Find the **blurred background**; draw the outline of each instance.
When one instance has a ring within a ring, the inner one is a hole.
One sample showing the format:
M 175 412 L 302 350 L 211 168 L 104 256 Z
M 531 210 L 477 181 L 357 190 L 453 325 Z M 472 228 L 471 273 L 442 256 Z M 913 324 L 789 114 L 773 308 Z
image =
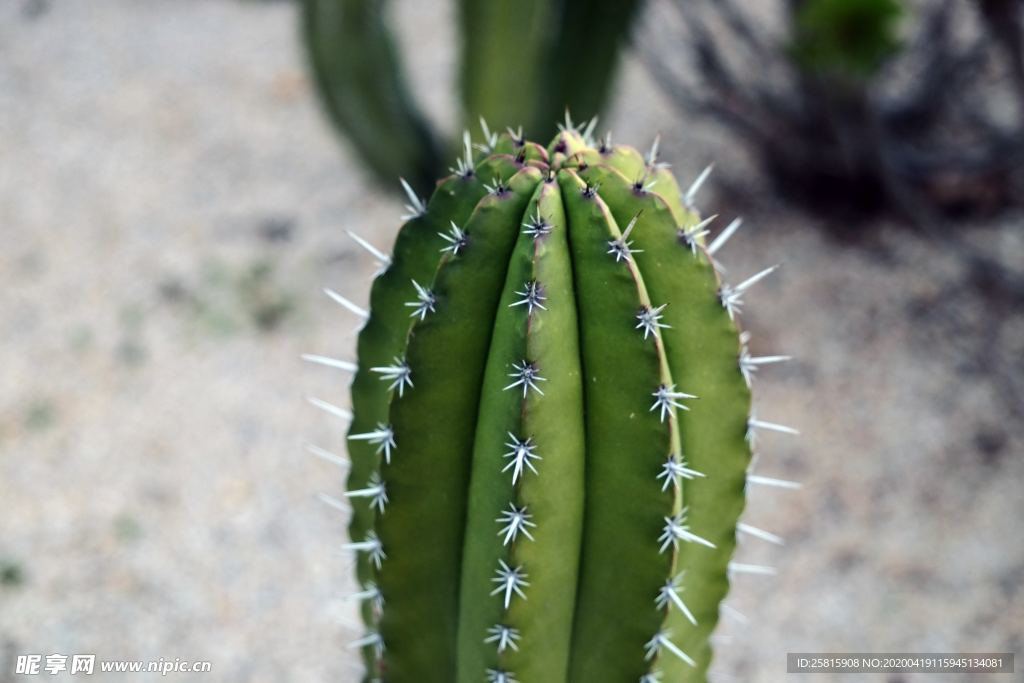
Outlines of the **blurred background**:
M 337 0 L 6 0 L 0 4 L 0 557 L 0 683 L 10 683 L 15 654 L 94 653 L 101 659 L 210 659 L 209 680 L 236 683 L 359 680 L 360 668 L 345 644 L 360 634 L 353 607 L 341 598 L 353 588 L 343 515 L 315 498 L 342 488 L 342 471 L 305 453 L 307 442 L 342 452 L 344 425 L 306 404 L 307 395 L 346 405 L 346 377 L 299 361 L 304 352 L 351 358 L 354 320 L 320 293 L 323 285 L 364 303 L 375 266 L 343 232 L 349 228 L 385 248 L 401 223 L 400 173 L 421 190 L 455 161 L 461 127 L 485 112 L 494 128 L 521 123 L 543 137 L 568 101 L 578 119 L 602 112 L 596 134 L 645 148 L 661 133 L 661 154 L 684 184 L 715 163 L 698 201 L 705 213 L 746 220 L 721 257 L 737 277 L 781 261 L 781 272 L 751 293 L 744 317 L 755 355 L 789 353 L 795 361 L 762 370 L 755 385 L 759 417 L 800 427 L 800 439 L 768 434 L 762 441 L 759 474 L 803 482 L 803 490 L 754 489 L 747 520 L 787 539 L 784 548 L 745 543 L 740 560 L 777 566 L 777 577 L 739 576 L 729 603 L 746 617 L 723 622 L 714 669 L 721 680 L 783 681 L 786 651 L 1017 651 L 1024 645 L 1024 184 L 1024 47 L 1020 1 L 830 0 L 689 1 L 524 3 L 504 14 L 485 3 Z

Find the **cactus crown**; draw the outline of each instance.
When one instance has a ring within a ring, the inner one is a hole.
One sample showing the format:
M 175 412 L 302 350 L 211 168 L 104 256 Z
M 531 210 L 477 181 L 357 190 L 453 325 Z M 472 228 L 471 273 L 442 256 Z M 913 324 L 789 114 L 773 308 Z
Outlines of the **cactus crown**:
M 722 283 L 714 256 L 738 222 L 708 246 L 705 227 L 691 204 L 703 177 L 684 194 L 654 148 L 646 158 L 632 148 L 590 139 L 593 125 L 580 129 L 568 121 L 548 147 L 524 140 L 517 132 L 490 134 L 474 150 L 467 139 L 465 156 L 425 203 L 410 192 L 407 220 L 390 257 L 359 240 L 382 264 L 368 312 L 333 294 L 366 322 L 358 340 L 359 366 L 310 356 L 353 372 L 352 413 L 348 439 L 351 462 L 347 493 L 366 635 L 353 644 L 364 652 L 368 681 L 462 683 L 704 681 L 712 654 L 709 643 L 728 584 L 756 427 L 781 428 L 750 417 L 749 380 L 759 364 L 783 357 L 751 358 L 735 323 L 744 291 L 768 271 L 733 287 Z

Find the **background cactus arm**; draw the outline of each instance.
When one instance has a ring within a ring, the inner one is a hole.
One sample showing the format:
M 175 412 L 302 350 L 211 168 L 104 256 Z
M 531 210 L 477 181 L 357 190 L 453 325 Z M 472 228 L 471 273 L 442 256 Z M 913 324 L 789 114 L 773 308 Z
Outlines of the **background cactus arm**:
M 535 93 L 542 82 L 541 69 L 544 65 L 553 30 L 554 4 L 546 0 L 461 0 L 458 4 L 462 34 L 461 85 L 467 126 L 474 126 L 482 116 L 497 132 L 509 126 L 532 126 L 537 97 L 529 95 L 510 96 L 510 93 Z
M 709 637 L 718 620 L 718 607 L 728 590 L 728 563 L 734 552 L 736 525 L 744 506 L 745 475 L 750 459 L 750 448 L 745 437 L 751 397 L 739 368 L 738 330 L 719 300 L 717 276 L 702 246 L 692 249 L 679 241 L 676 218 L 664 198 L 655 192 L 637 193 L 625 177 L 611 169 L 587 169 L 591 182 L 600 182 L 603 193 L 620 220 L 642 211 L 634 232 L 638 263 L 652 298 L 669 297 L 672 303 L 664 310 L 664 322 L 672 327 L 661 331 L 675 380 L 701 398 L 689 404 L 690 410 L 679 414 L 683 452 L 690 468 L 706 476 L 685 481 L 684 499 L 689 508 L 689 522 L 695 533 L 717 545 L 718 552 L 701 552 L 703 548 L 686 546 L 680 558 L 680 570 L 685 570 L 680 595 L 698 623 L 695 627 L 678 611 L 669 611 L 674 642 L 698 662 L 697 670 L 667 659 L 665 672 L 678 681 L 703 681 L 711 656 Z
M 674 557 L 671 547 L 659 544 L 659 535 L 678 508 L 677 492 L 663 490 L 657 476 L 673 446 L 673 410 L 660 411 L 654 396 L 660 386 L 672 383 L 657 341 L 637 326 L 637 314 L 649 303 L 639 274 L 628 260 L 610 252 L 611 243 L 624 238 L 603 200 L 570 169 L 559 173 L 568 218 L 580 327 L 587 428 L 586 505 L 570 681 L 592 683 L 637 680 L 650 669 L 643 646 L 662 629 L 665 614 L 654 604 L 658 589 L 671 573 Z
M 459 681 L 474 683 L 485 680 L 485 669 L 511 671 L 521 681 L 565 680 L 568 666 L 583 510 L 584 454 L 583 411 L 577 322 L 566 224 L 558 186 L 553 182 L 542 183 L 522 222 L 524 226 L 512 257 L 495 326 L 482 397 L 470 495 L 461 607 Z M 514 595 L 507 610 L 501 595 L 492 596 L 498 559 L 528 572 L 526 600 Z M 508 386 L 517 380 L 508 376 L 523 359 L 535 364 L 544 380 L 537 380 L 537 389 Z M 528 440 L 538 459 L 518 464 L 510 446 L 514 439 Z M 514 647 L 482 641 L 500 627 L 515 628 Z M 516 511 L 524 513 L 525 527 L 511 527 Z M 539 215 L 545 228 L 531 231 Z
M 418 192 L 429 193 L 443 168 L 437 143 L 426 121 L 416 106 L 406 84 L 399 58 L 385 20 L 386 3 L 382 0 L 303 0 L 301 23 L 314 82 L 326 110 L 332 121 L 356 149 L 376 178 L 388 187 L 399 176 L 407 177 Z
M 641 5 L 641 0 L 563 0 L 560 4 L 560 16 L 555 19 L 558 28 L 545 64 L 542 106 L 538 107 L 531 127 L 543 134 L 552 133 L 546 128 L 559 119 L 567 108 L 581 121 L 600 114 L 608 95 L 618 60 L 619 51 L 629 40 L 631 27 Z
M 385 642 L 385 671 L 389 682 L 448 683 L 454 680 L 458 593 L 468 483 L 478 403 L 490 335 L 510 253 L 514 244 L 520 219 L 541 175 L 537 169 L 524 168 L 506 182 L 507 189 L 482 198 L 465 227 L 468 241 L 455 257 L 446 256 L 430 288 L 435 301 L 431 311 L 428 307 L 412 329 L 406 357 L 416 387 L 400 396 L 392 395 L 390 416 L 396 447 L 389 462 L 381 469 L 390 499 L 386 514 L 378 519 L 377 530 L 387 556 L 378 575 L 386 605 L 379 628 Z M 408 301 L 424 300 L 410 282 L 406 291 Z

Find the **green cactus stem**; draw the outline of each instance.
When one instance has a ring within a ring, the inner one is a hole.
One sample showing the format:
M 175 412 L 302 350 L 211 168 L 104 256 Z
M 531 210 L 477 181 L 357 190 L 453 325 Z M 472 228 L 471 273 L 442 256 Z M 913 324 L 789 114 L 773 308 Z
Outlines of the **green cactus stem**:
M 600 683 L 705 681 L 712 658 L 711 639 L 733 573 L 765 569 L 731 563 L 738 532 L 777 543 L 777 536 L 739 521 L 749 483 L 790 488 L 792 483 L 749 473 L 755 430 L 794 431 L 751 416 L 750 382 L 758 368 L 786 356 L 751 357 L 737 323 L 744 293 L 772 268 L 731 287 L 723 281 L 715 255 L 740 225 L 734 221 L 711 242 L 692 202 L 705 174 L 683 193 L 654 148 L 646 158 L 632 148 L 591 139 L 592 125 L 581 130 L 568 121 L 547 148 L 525 141 L 520 133 L 486 134 L 477 154 L 468 142 L 455 174 L 439 182 L 428 203 L 409 191 L 409 213 L 390 255 L 354 237 L 381 265 L 367 311 L 331 291 L 333 297 L 362 319 L 357 364 L 320 356 L 305 358 L 354 373 L 351 413 L 322 402 L 316 404 L 352 422 L 348 433 L 350 528 L 366 634 L 355 642 L 367 664 L 366 681 L 397 683 Z
M 390 179 L 403 174 L 417 187 L 428 187 L 440 165 L 440 146 L 408 87 L 398 52 L 386 19 L 386 2 L 382 0 L 302 0 L 301 27 L 312 79 L 325 112 L 338 130 L 342 132 L 373 174 Z

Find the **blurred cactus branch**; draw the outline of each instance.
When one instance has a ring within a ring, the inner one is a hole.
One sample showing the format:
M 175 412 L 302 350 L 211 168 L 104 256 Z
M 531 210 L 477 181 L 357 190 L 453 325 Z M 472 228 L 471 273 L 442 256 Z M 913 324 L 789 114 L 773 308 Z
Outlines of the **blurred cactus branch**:
M 621 50 L 630 40 L 632 26 L 642 7 L 642 0 L 565 0 L 561 4 L 558 35 L 551 41 L 550 54 L 542 83 L 544 99 L 534 115 L 534 135 L 546 136 L 553 133 L 554 122 L 560 120 L 565 109 L 569 109 L 576 120 L 581 121 L 589 119 L 601 113 L 607 101 Z
M 406 84 L 402 67 L 385 18 L 386 3 L 381 0 L 302 0 L 302 28 L 314 82 L 325 110 L 335 125 L 364 160 L 370 172 L 382 181 L 392 184 L 402 175 L 420 192 L 429 192 L 441 162 L 440 150 L 432 132 L 415 104 Z
M 475 129 L 482 117 L 493 131 L 523 127 L 522 134 L 529 137 L 549 137 L 567 110 L 578 122 L 598 115 L 607 100 L 621 47 L 626 43 L 642 0 L 463 0 L 457 5 L 461 40 L 460 85 L 465 128 Z M 436 133 L 421 114 L 405 81 L 404 74 L 386 18 L 386 0 L 302 0 L 302 24 L 312 75 L 324 107 L 338 130 L 345 136 L 373 175 L 387 187 L 396 188 L 395 178 L 405 176 L 420 194 L 431 194 L 434 178 L 443 176 L 458 150 L 452 142 L 439 143 Z
M 1002 285 L 1024 296 L 1024 276 L 1010 271 L 944 224 L 964 214 L 983 214 L 1024 204 L 1024 32 L 1021 0 L 984 0 L 976 4 L 951 2 L 913 4 L 915 29 L 905 41 L 897 40 L 897 20 L 910 11 L 895 0 L 785 0 L 783 22 L 776 35 L 753 16 L 751 8 L 729 0 L 673 0 L 652 12 L 643 29 L 650 39 L 638 42 L 639 54 L 671 100 L 686 114 L 706 116 L 733 132 L 752 151 L 778 192 L 792 201 L 833 219 L 831 226 L 860 227 L 865 219 L 884 211 L 902 217 L 917 228 L 955 245 L 975 268 L 995 275 Z M 1012 102 L 1005 101 L 1009 82 Z
M 557 18 L 554 5 L 546 0 L 461 0 L 458 4 L 462 39 L 460 83 L 467 128 L 475 128 L 481 118 L 498 131 L 510 126 L 532 126 L 537 92 L 529 86 L 538 82 L 548 61 L 545 47 L 556 32 L 554 22 Z
M 567 109 L 578 122 L 600 115 L 608 97 L 620 50 L 629 40 L 631 27 L 643 0 L 488 0 L 461 0 L 460 15 L 463 38 L 462 57 L 462 87 L 467 126 L 474 126 L 481 116 L 496 130 L 524 125 L 525 135 L 545 137 L 554 134 L 556 122 L 562 120 Z M 514 95 L 521 92 L 532 93 L 528 98 Z

